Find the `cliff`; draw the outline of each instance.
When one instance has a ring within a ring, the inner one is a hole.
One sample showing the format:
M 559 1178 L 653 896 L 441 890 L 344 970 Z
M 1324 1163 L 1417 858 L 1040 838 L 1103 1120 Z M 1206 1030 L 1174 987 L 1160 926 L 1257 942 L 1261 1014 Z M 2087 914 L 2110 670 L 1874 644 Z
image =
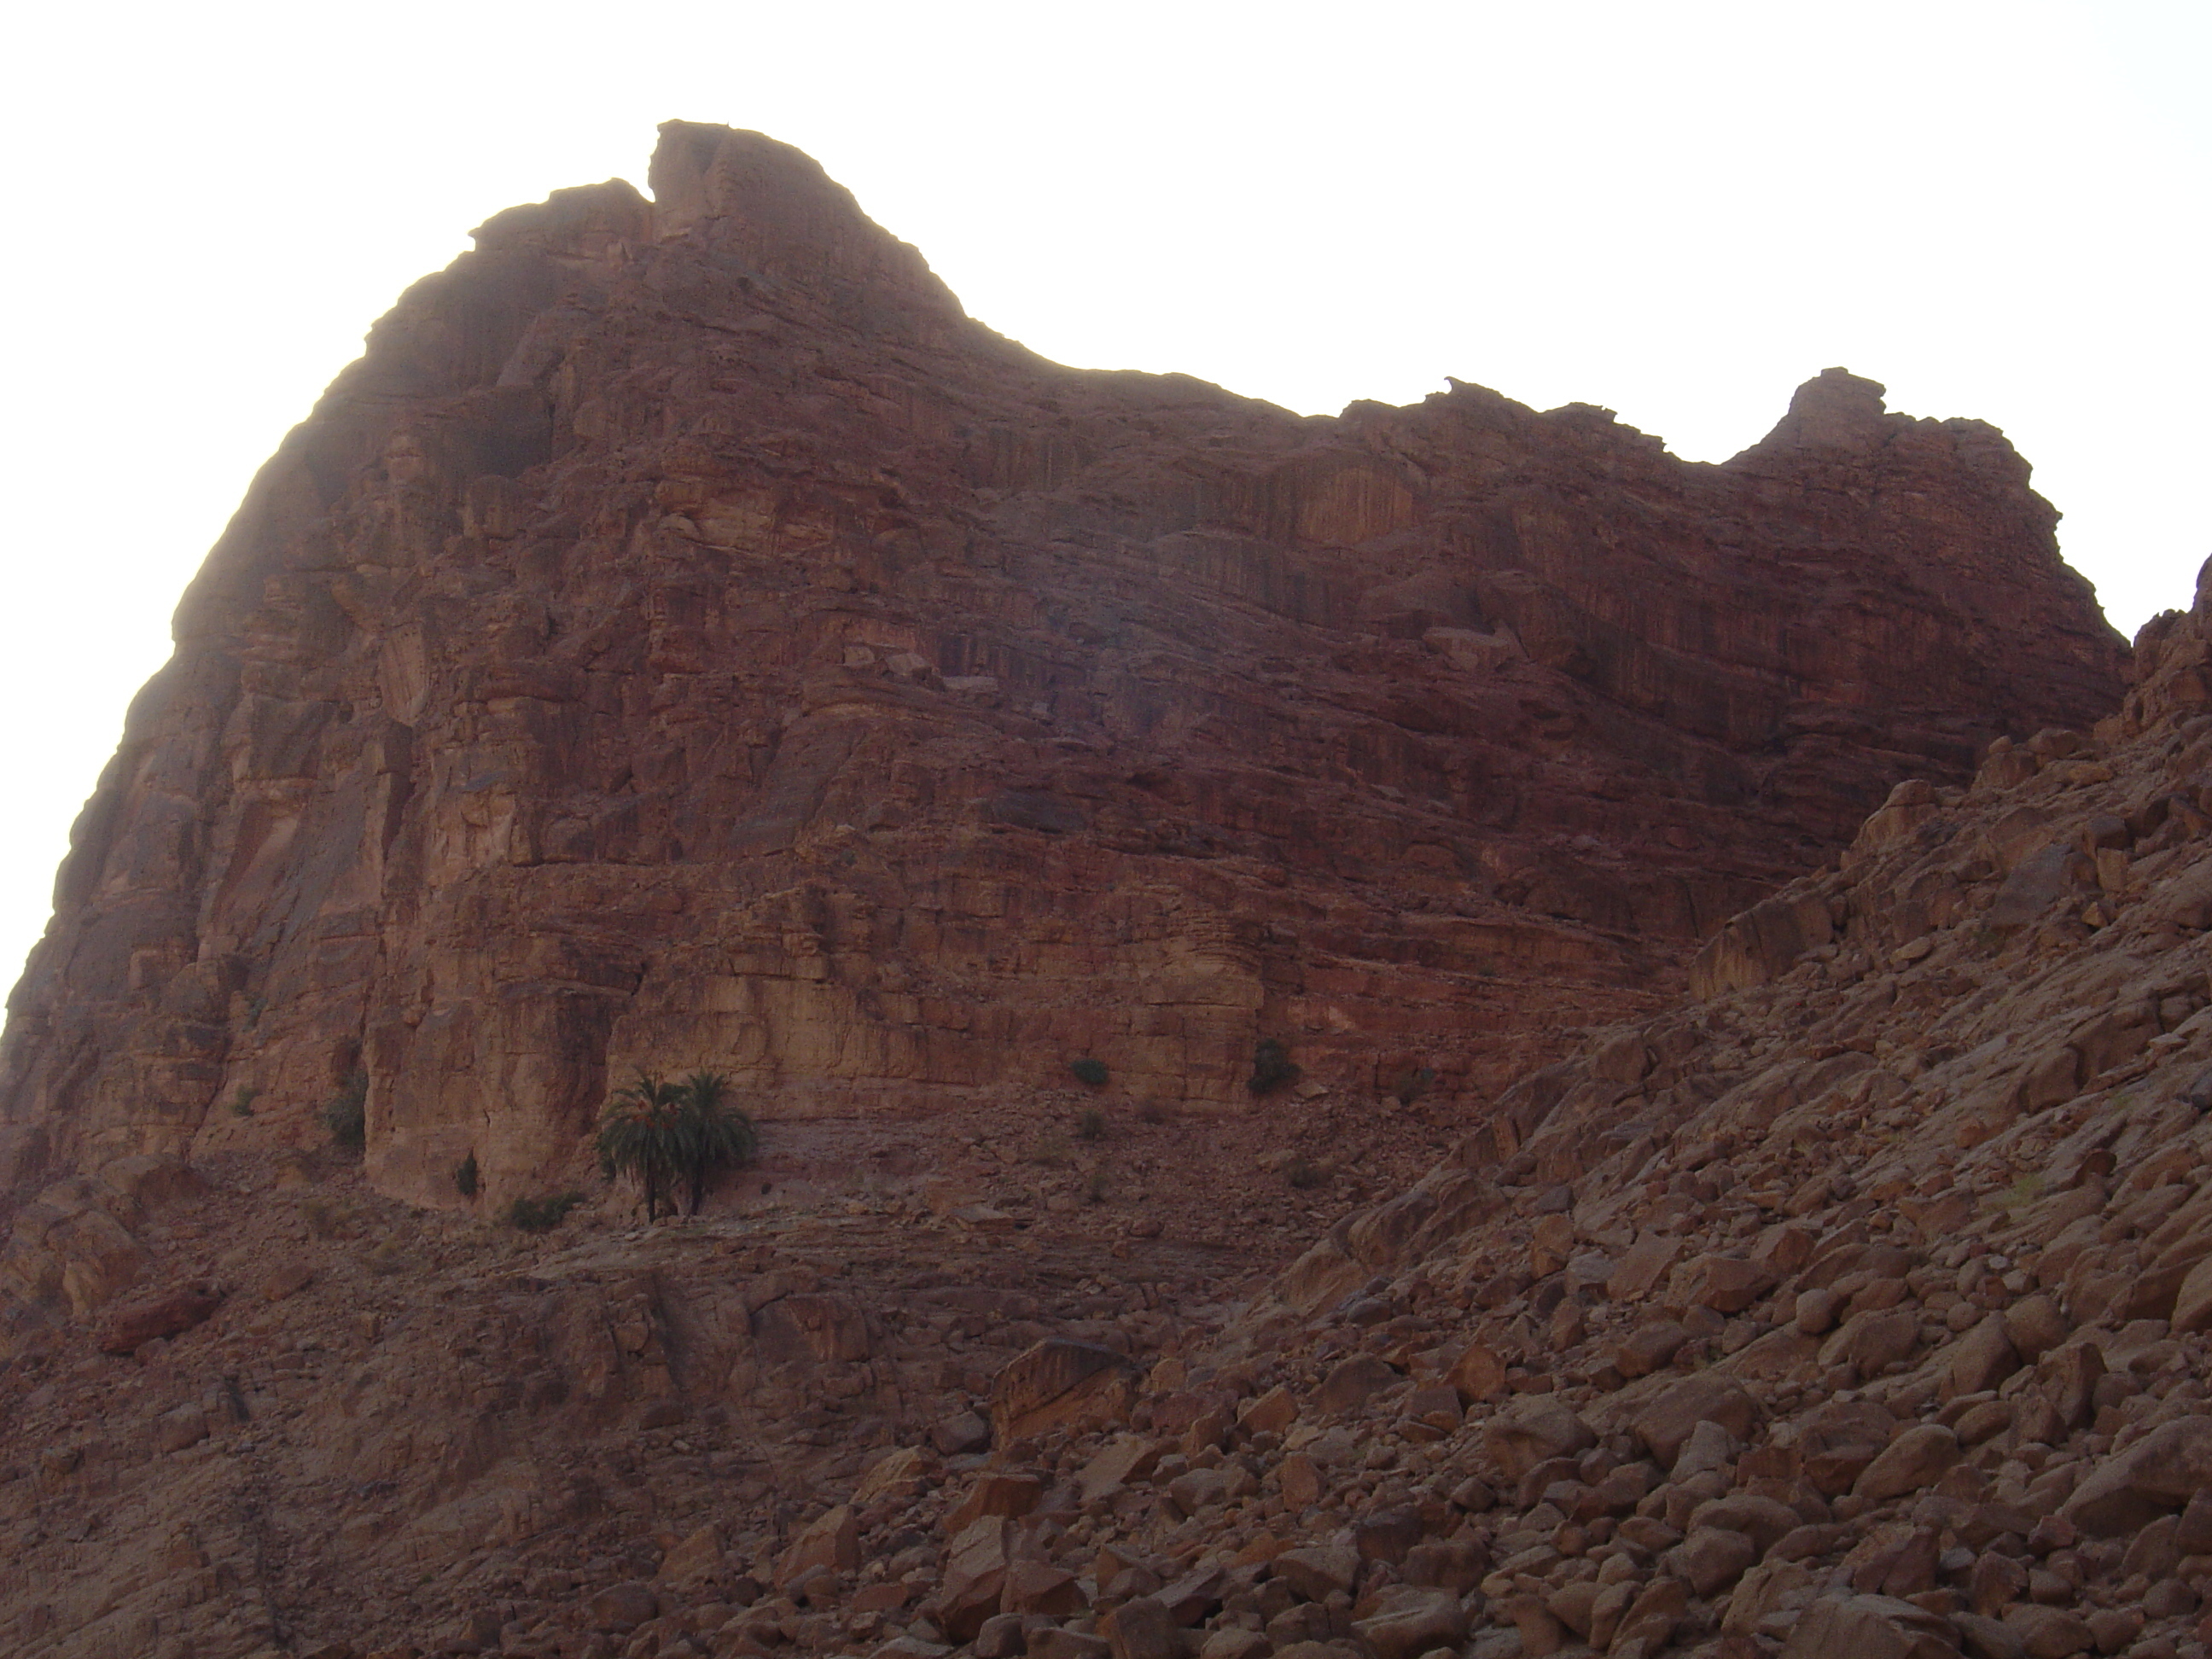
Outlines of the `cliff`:
M 2092 721 L 2118 702 L 2126 651 L 2055 550 L 2052 513 L 1994 428 L 1886 413 L 1878 386 L 1832 369 L 1805 385 L 1770 438 L 1723 466 L 1686 464 L 1594 407 L 1534 412 L 1476 387 L 1309 419 L 1185 378 L 1064 369 L 992 334 L 807 158 L 758 135 L 671 123 L 643 197 L 617 180 L 498 214 L 453 267 L 413 287 L 262 473 L 178 611 L 175 657 L 141 694 L 57 882 L 56 918 L 13 995 L 0 1052 L 0 1173 L 19 1188 L 139 1155 L 190 1158 L 319 1142 L 325 1101 L 366 1087 L 368 1176 L 385 1193 L 454 1206 L 448 1171 L 472 1154 L 491 1205 L 567 1179 L 610 1083 L 636 1066 L 722 1068 L 769 1117 L 921 1114 L 1064 1085 L 1073 1058 L 1106 1063 L 1115 1099 L 1227 1109 L 1241 1101 L 1257 1042 L 1284 1042 L 1314 1088 L 1354 1098 L 1428 1073 L 1437 1103 L 1471 1109 L 1580 1029 L 1658 1006 L 1701 938 L 1759 895 L 1834 853 L 1901 776 L 1963 781 L 1990 739 Z

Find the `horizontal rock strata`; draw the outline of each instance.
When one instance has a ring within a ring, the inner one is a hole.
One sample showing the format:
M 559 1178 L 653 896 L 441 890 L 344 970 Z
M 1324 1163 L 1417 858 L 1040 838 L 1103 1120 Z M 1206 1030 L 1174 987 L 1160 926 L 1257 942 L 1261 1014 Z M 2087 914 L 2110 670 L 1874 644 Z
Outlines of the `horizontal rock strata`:
M 488 1652 L 564 1659 L 852 1655 L 857 1659 L 1515 1659 L 1516 1656 L 2194 1655 L 2212 1587 L 2212 998 L 2210 599 L 2145 630 L 2127 703 L 2094 728 L 1994 745 L 1968 786 L 1900 785 L 1832 865 L 1761 905 L 1826 916 L 1824 933 L 1735 917 L 1706 947 L 1701 996 L 1583 1037 L 1563 1061 L 1524 1078 L 1423 1177 L 1346 1213 L 1276 1273 L 1291 1239 L 1245 1224 L 1346 1189 L 1277 1161 L 1254 1118 L 1111 1116 L 1076 1157 L 1115 1182 L 1065 1206 L 1048 1148 L 1025 1178 L 1007 1161 L 1036 1116 L 1002 1108 L 926 1150 L 900 1125 L 854 1119 L 801 1170 L 790 1148 L 828 1125 L 786 1125 L 759 1172 L 787 1197 L 652 1229 L 591 1204 L 545 1235 L 504 1232 L 382 1197 L 336 1157 L 218 1152 L 193 1171 L 152 1156 L 47 1194 L 4 1259 L 12 1283 L 79 1281 L 136 1251 L 131 1291 L 67 1323 L 12 1333 L 0 1376 L 0 1544 L 22 1568 L 0 1595 L 0 1642 L 30 1659 L 125 1651 L 235 1659 L 273 1650 L 343 1659 Z
M 2124 650 L 2054 549 L 2051 512 L 1992 428 L 1886 414 L 1876 386 L 1833 369 L 1805 386 L 1771 437 L 1723 466 L 1686 464 L 1594 407 L 1534 412 L 1477 387 L 1305 419 L 1182 377 L 1066 370 L 994 336 L 803 155 L 754 134 L 672 124 L 643 197 L 618 180 L 497 215 L 452 268 L 415 286 L 266 468 L 178 612 L 176 657 L 141 696 L 57 884 L 58 918 L 14 996 L 0 1060 L 0 1170 L 48 1181 L 124 1158 L 312 1144 L 334 1096 L 364 1106 L 371 1179 L 420 1203 L 453 1203 L 447 1171 L 472 1157 L 493 1204 L 580 1174 L 579 1146 L 610 1085 L 636 1066 L 717 1066 L 773 1115 L 933 1112 L 976 1090 L 1032 1090 L 1095 1058 L 1121 1098 L 1224 1107 L 1243 1103 L 1257 1044 L 1281 1042 L 1310 1083 L 1368 1091 L 1400 1079 L 1464 1104 L 1557 1052 L 1560 1030 L 1656 1007 L 1694 942 L 1750 899 L 1832 851 L 1901 775 L 1961 782 L 1989 738 L 2086 723 L 2118 697 Z

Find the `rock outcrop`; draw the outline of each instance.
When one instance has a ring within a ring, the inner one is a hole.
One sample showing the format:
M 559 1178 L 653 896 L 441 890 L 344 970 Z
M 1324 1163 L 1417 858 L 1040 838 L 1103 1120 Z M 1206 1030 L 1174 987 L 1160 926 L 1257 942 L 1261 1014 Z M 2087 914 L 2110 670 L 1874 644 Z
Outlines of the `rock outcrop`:
M 2087 722 L 2118 697 L 2124 650 L 2054 550 L 2051 513 L 1996 430 L 1884 413 L 1879 386 L 1833 369 L 1805 386 L 1771 437 L 1725 466 L 1686 465 L 1594 407 L 1535 413 L 1469 385 L 1414 405 L 1304 419 L 1184 378 L 1066 370 L 994 336 L 804 155 L 757 135 L 672 123 L 653 164 L 651 203 L 619 180 L 498 214 L 453 267 L 415 286 L 264 471 L 178 612 L 176 656 L 141 696 L 57 884 L 57 919 L 14 996 L 0 1067 L 0 1170 L 48 1179 L 117 1158 L 313 1140 L 331 1097 L 364 1090 L 371 1177 L 419 1202 L 453 1202 L 446 1172 L 472 1154 L 492 1204 L 564 1179 L 609 1079 L 636 1065 L 717 1065 L 777 1115 L 934 1111 L 969 1089 L 1034 1089 L 1094 1056 L 1128 1097 L 1227 1106 L 1243 1100 L 1256 1042 L 1285 1042 L 1311 1083 L 1365 1090 L 1399 1076 L 1472 1100 L 1555 1050 L 1559 1030 L 1656 1006 L 1690 945 L 1745 902 L 1829 852 L 1902 775 L 1960 781 L 1990 738 Z
M 1476 389 L 1307 420 L 1187 380 L 1060 369 L 990 334 L 801 155 L 751 134 L 667 128 L 646 201 L 617 182 L 497 216 L 455 267 L 414 289 L 263 476 L 179 613 L 179 641 L 85 817 L 1 1047 L 0 1650 L 28 1659 L 406 1659 L 494 1652 L 538 1659 L 1417 1659 L 2087 1653 L 2197 1659 L 2212 1574 L 2212 595 L 2143 630 L 2129 678 L 2018 459 L 1990 428 L 1888 415 L 1871 382 L 1823 374 L 1766 441 L 1723 467 L 1686 465 L 1595 409 L 1534 413 Z M 608 1076 L 638 1065 L 726 1070 L 767 1120 L 761 1158 L 692 1218 L 638 1228 L 583 1163 Z
M 2211 597 L 2145 629 L 2126 703 L 2092 729 L 1995 744 L 1967 786 L 1899 785 L 1838 860 L 1765 902 L 1827 917 L 1825 936 L 1729 924 L 1737 981 L 1581 1042 L 1507 1091 L 1423 1176 L 1325 1222 L 1350 1182 L 1268 1156 L 1285 1139 L 1316 1155 L 1359 1120 L 1115 1111 L 1085 1150 L 1088 1202 L 1035 1133 L 1034 1108 L 970 1106 L 932 1147 L 881 1118 L 772 1125 L 765 1203 L 647 1229 L 589 1204 L 542 1235 L 504 1231 L 384 1197 L 336 1154 L 213 1151 L 192 1177 L 152 1157 L 42 1200 L 4 1260 L 11 1285 L 57 1281 L 75 1253 L 133 1262 L 128 1302 L 10 1336 L 0 1376 L 0 1645 L 33 1659 L 147 1651 L 165 1659 L 390 1659 L 477 1651 L 571 1659 L 853 1655 L 880 1659 L 1516 1659 L 1516 1656 L 2197 1655 L 2212 1583 L 2212 1103 Z M 1354 1169 L 1404 1168 L 1412 1146 L 1336 1146 Z

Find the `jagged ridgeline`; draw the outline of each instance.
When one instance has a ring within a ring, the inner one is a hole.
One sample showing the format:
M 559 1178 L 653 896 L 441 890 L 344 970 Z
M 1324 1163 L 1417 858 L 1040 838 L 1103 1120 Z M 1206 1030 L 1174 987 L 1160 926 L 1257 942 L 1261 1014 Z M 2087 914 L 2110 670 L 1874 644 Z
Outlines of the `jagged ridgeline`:
M 672 123 L 652 163 L 652 201 L 618 180 L 497 214 L 452 267 L 415 285 L 264 471 L 178 611 L 176 656 L 141 695 L 58 880 L 57 920 L 13 999 L 0 1077 L 0 1153 L 17 1181 L 149 1156 L 319 1139 L 324 1107 L 359 1079 L 368 1174 L 384 1191 L 448 1205 L 465 1157 L 495 1203 L 569 1179 L 609 1086 L 641 1066 L 708 1065 L 772 1115 L 927 1112 L 975 1090 L 1036 1088 L 1086 1054 L 1150 1098 L 1239 1109 L 1256 1042 L 1288 1042 L 1308 1082 L 1339 1087 L 1428 1072 L 1433 1102 L 1480 1100 L 1579 1026 L 1653 1006 L 1698 939 L 1758 894 L 1832 852 L 1901 775 L 1961 781 L 1990 738 L 2090 721 L 2117 699 L 2125 651 L 2059 555 L 2025 464 L 1990 426 L 1885 414 L 1878 386 L 1833 369 L 1806 385 L 1770 438 L 1724 465 L 1688 465 L 1594 406 L 1534 412 L 1476 386 L 1310 419 L 1184 377 L 1067 370 L 992 333 L 804 155 L 754 133 Z

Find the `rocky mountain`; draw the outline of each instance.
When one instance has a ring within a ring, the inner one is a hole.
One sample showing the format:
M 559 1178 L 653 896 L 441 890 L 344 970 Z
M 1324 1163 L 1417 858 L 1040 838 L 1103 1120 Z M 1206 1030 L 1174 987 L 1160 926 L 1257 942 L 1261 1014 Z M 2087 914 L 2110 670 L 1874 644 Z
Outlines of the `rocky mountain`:
M 1831 370 L 1752 452 L 1697 467 L 1587 408 L 1536 414 L 1464 386 L 1415 407 L 1306 420 L 1186 380 L 1060 369 L 989 334 L 804 158 L 753 134 L 667 128 L 645 201 L 614 183 L 495 218 L 473 253 L 413 290 L 264 475 L 180 613 L 178 659 L 149 690 L 83 824 L 0 1053 L 8 1240 L 0 1258 L 0 1650 L 27 1659 L 409 1659 L 484 1652 L 538 1659 L 1502 1659 L 1552 1654 L 2199 1657 L 2212 1576 L 2212 1207 L 2199 1179 L 2212 1156 L 2212 592 L 2122 649 L 2057 555 L 2025 467 L 1990 428 L 1887 415 L 1873 385 Z M 584 1156 L 611 1073 L 719 1065 L 763 1118 L 763 1155 L 693 1218 L 642 1227 Z M 1264 1039 L 1295 1054 L 1304 1080 L 1256 1099 L 1243 1078 Z M 332 1095 L 364 1104 L 366 1156 L 326 1144 Z M 513 1226 L 514 1197 L 588 1193 Z
M 1723 466 L 1686 464 L 1595 407 L 1534 412 L 1477 387 L 1309 419 L 1185 378 L 1064 369 L 992 334 L 804 155 L 753 133 L 672 123 L 653 161 L 651 203 L 618 180 L 495 216 L 453 267 L 415 286 L 264 471 L 178 612 L 176 656 L 141 696 L 57 884 L 57 919 L 14 996 L 0 1060 L 0 1171 L 29 1183 L 127 1158 L 313 1144 L 333 1092 L 365 1090 L 371 1180 L 419 1204 L 457 1203 L 447 1172 L 473 1156 L 489 1205 L 564 1183 L 609 1085 L 637 1066 L 720 1067 L 775 1117 L 936 1114 L 975 1091 L 1052 1088 L 1089 1057 L 1130 1097 L 1225 1108 L 1242 1103 L 1259 1042 L 1283 1043 L 1312 1085 L 1368 1095 L 1405 1080 L 1468 1107 L 1558 1052 L 1563 1030 L 1658 1007 L 1698 939 L 1750 900 L 1833 851 L 1900 776 L 1961 781 L 1989 740 L 2090 721 L 2118 699 L 2125 651 L 2054 548 L 2052 513 L 1997 431 L 1885 413 L 1879 386 L 1833 369 L 1804 386 L 1770 437 Z

